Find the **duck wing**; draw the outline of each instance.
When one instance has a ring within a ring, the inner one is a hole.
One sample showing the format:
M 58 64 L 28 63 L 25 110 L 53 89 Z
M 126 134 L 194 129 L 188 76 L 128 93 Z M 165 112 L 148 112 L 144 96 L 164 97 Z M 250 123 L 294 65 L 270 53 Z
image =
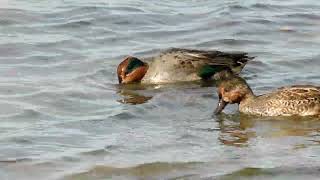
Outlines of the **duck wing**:
M 320 103 L 320 86 L 306 85 L 296 85 L 292 86 L 284 87 L 278 89 L 276 92 L 278 97 L 284 100 L 307 100 L 311 102 L 316 102 Z
M 271 110 L 278 113 L 281 115 L 286 115 L 286 114 L 290 115 L 294 114 L 303 115 L 311 115 L 320 114 L 320 87 L 316 86 L 308 85 L 294 85 L 296 86 L 291 86 L 279 88 L 278 90 L 268 95 L 264 95 L 264 103 L 268 104 L 268 109 L 273 109 Z
M 225 52 L 214 50 L 205 51 L 205 50 L 184 49 L 180 48 L 172 48 L 166 51 L 165 51 L 160 54 L 159 58 L 166 61 L 171 61 L 178 67 L 184 68 L 184 69 L 192 71 L 192 69 L 198 71 L 198 75 L 203 78 L 211 76 L 218 71 L 225 69 L 231 69 L 234 73 L 239 74 L 243 68 L 249 60 L 253 59 L 253 57 L 248 56 L 248 54 L 244 52 Z

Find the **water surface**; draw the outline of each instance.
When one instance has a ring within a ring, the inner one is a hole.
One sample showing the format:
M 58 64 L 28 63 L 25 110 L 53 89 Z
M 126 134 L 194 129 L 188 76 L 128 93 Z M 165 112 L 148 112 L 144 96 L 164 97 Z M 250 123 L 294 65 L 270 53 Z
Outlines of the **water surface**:
M 125 55 L 148 56 L 170 47 L 177 47 L 231 51 L 245 51 L 257 58 L 246 66 L 242 74 L 256 93 L 263 93 L 281 86 L 292 84 L 320 84 L 319 72 L 320 60 L 320 2 L 316 0 L 292 1 L 269 0 L 264 2 L 254 1 L 227 0 L 215 2 L 207 0 L 168 1 L 118 0 L 63 1 L 1 0 L 0 8 L 0 179 L 93 179 L 277 179 L 317 179 L 320 173 L 320 122 L 318 118 L 264 118 L 250 117 L 237 113 L 237 106 L 231 106 L 220 116 L 212 116 L 217 100 L 214 85 L 199 82 L 164 85 L 144 85 L 118 86 L 115 71 L 116 66 Z

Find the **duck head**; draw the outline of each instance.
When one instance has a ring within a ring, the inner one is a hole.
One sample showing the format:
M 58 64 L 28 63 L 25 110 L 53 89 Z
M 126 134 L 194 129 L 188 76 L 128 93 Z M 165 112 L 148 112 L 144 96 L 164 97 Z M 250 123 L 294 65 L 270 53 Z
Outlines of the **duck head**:
M 225 107 L 229 104 L 233 104 L 236 103 L 238 104 L 243 100 L 253 95 L 253 92 L 245 81 L 245 80 L 240 77 L 236 76 L 230 76 L 225 79 L 223 79 L 219 80 L 217 88 L 217 91 L 219 99 L 218 104 L 214 112 L 216 114 L 218 114 L 222 112 Z
M 149 64 L 145 63 L 137 58 L 130 56 L 126 58 L 118 65 L 117 70 L 118 77 L 119 83 L 128 84 L 126 83 L 139 82 L 143 78 L 146 73 L 148 69 L 148 65 Z

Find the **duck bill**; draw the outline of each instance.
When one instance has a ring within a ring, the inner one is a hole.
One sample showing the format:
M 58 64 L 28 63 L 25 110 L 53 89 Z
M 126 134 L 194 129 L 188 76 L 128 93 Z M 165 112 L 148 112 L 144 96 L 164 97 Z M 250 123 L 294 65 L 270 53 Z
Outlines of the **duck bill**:
M 215 115 L 220 114 L 228 103 L 229 102 L 225 102 L 222 98 L 219 98 L 219 101 L 217 106 L 214 112 Z
M 122 79 L 121 76 L 118 75 L 118 81 L 120 85 L 122 83 Z

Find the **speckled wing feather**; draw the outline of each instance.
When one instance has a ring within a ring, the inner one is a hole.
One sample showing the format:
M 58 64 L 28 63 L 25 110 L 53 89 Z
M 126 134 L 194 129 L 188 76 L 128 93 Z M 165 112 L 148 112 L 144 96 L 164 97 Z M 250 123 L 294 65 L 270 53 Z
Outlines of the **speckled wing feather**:
M 177 48 L 173 48 L 164 52 L 159 55 L 163 58 L 169 59 L 175 61 L 177 61 L 177 64 L 182 66 L 183 67 L 195 69 L 201 68 L 203 65 L 220 66 L 225 66 L 230 68 L 236 73 L 240 73 L 240 72 L 246 63 L 254 57 L 248 57 L 247 53 L 241 52 L 232 52 L 228 53 L 219 51 L 211 50 L 212 51 L 194 50 Z
M 278 89 L 278 91 L 276 91 L 278 97 L 284 101 L 296 101 L 297 103 L 298 104 L 303 102 L 303 104 L 312 104 L 316 103 L 320 104 L 320 87 L 316 86 L 308 85 L 298 85 L 294 86 L 284 87 Z
M 195 50 L 185 49 L 173 48 L 163 52 L 156 56 L 149 59 L 149 69 L 147 73 L 143 79 L 144 82 L 151 83 L 167 82 L 188 81 L 211 78 L 214 73 L 215 75 L 216 68 L 223 68 L 223 69 L 228 67 L 234 71 L 235 73 L 239 73 L 244 66 L 251 58 L 245 53 L 226 53 L 218 51 L 209 51 Z
M 264 102 L 267 107 L 265 107 L 265 113 L 269 115 L 290 115 L 294 114 L 307 115 L 319 114 L 320 110 L 320 87 L 308 85 L 295 85 L 297 86 L 292 86 L 280 88 L 276 91 L 270 94 L 258 97 L 260 102 Z M 255 105 L 259 106 L 259 103 Z

